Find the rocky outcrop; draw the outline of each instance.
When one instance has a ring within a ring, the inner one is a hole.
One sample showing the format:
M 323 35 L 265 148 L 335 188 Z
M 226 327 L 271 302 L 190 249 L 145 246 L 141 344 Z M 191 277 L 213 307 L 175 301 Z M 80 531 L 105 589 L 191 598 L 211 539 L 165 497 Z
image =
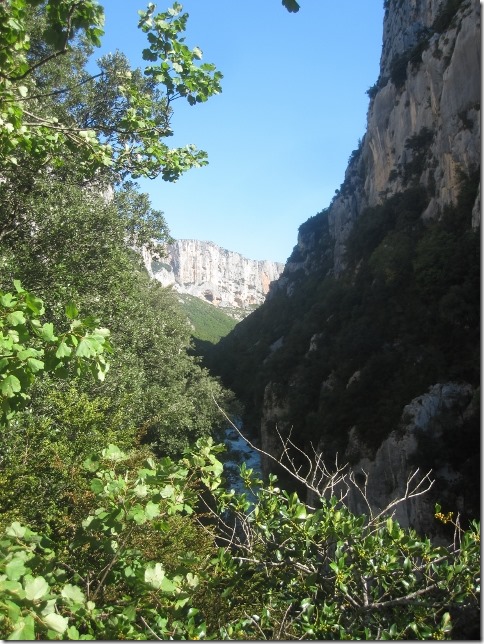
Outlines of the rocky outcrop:
M 466 420 L 475 412 L 473 395 L 477 392 L 468 384 L 450 382 L 432 386 L 428 392 L 416 398 L 405 406 L 399 428 L 391 432 L 389 436 L 381 445 L 374 456 L 370 455 L 355 431 L 350 432 L 350 440 L 345 456 L 345 461 L 358 461 L 351 468 L 356 480 L 365 491 L 367 501 L 355 487 L 351 487 L 348 497 L 348 505 L 353 512 L 360 514 L 366 512 L 368 502 L 374 513 L 380 512 L 396 499 L 402 499 L 414 491 L 414 496 L 392 508 L 395 517 L 402 527 L 412 527 L 422 534 L 432 534 L 438 530 L 434 516 L 434 507 L 437 502 L 444 507 L 451 506 L 454 512 L 464 513 L 472 504 L 461 493 L 449 498 L 449 491 L 461 489 L 468 472 L 454 469 L 448 455 L 442 453 L 441 446 L 447 443 L 445 434 L 452 431 L 456 441 Z M 433 444 L 435 457 L 432 464 L 425 458 L 426 469 L 422 467 L 420 452 L 424 450 L 424 445 Z M 433 487 L 428 491 L 428 481 L 434 481 Z M 424 478 L 430 471 L 429 478 Z
M 149 274 L 165 286 L 172 286 L 177 292 L 189 294 L 204 300 L 217 307 L 232 308 L 248 310 L 256 308 L 264 301 L 272 281 L 276 280 L 283 271 L 284 265 L 277 262 L 250 260 L 237 253 L 226 250 L 211 242 L 194 240 L 178 240 L 166 247 L 163 259 L 155 259 L 150 251 L 143 249 L 143 259 Z

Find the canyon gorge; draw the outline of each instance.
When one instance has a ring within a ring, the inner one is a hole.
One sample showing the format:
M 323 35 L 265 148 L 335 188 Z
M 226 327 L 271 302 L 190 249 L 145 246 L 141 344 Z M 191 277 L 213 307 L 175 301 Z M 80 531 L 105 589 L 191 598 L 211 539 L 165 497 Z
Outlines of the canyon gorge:
M 417 497 L 410 508 L 398 516 L 402 523 L 431 533 L 434 523 L 431 507 L 439 499 L 465 515 L 478 512 L 479 379 L 480 149 L 480 4 L 475 0 L 386 0 L 380 74 L 370 89 L 366 132 L 351 155 L 345 177 L 330 205 L 300 226 L 297 244 L 279 279 L 272 284 L 266 302 L 223 339 L 207 361 L 246 404 L 245 424 L 260 437 L 263 449 L 276 456 L 282 453 L 278 433 L 292 436 L 300 450 L 322 454 L 326 463 L 348 462 L 355 472 L 365 473 L 367 495 L 377 510 L 400 494 L 416 466 L 431 472 L 436 482 L 427 497 Z M 356 494 L 350 500 L 355 510 L 362 510 Z

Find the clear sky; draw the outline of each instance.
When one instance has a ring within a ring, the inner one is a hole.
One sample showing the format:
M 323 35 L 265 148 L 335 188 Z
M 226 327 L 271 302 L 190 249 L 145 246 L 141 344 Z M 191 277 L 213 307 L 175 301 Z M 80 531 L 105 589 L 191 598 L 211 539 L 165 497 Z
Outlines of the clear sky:
M 208 152 L 209 166 L 187 172 L 178 182 L 171 184 L 160 179 L 139 181 L 143 191 L 149 193 L 154 208 L 163 211 L 173 237 L 211 241 L 228 250 L 239 252 L 247 258 L 285 262 L 297 241 L 298 227 L 310 217 L 327 207 L 343 180 L 349 156 L 365 133 L 368 98 L 365 91 L 377 81 L 382 40 L 383 0 L 300 0 L 301 8 L 298 14 L 289 14 L 277 0 L 180 0 L 189 17 L 185 43 L 202 48 L 204 62 L 213 62 L 224 75 L 221 94 L 193 107 L 180 99 L 174 103 L 173 129 L 175 135 L 166 141 L 173 147 L 192 143 Z M 146 45 L 145 35 L 137 29 L 137 10 L 147 6 L 139 0 L 100 0 L 106 12 L 106 33 L 100 53 L 121 49 L 134 66 L 142 66 L 141 51 Z M 157 9 L 164 12 L 172 3 L 158 3 Z

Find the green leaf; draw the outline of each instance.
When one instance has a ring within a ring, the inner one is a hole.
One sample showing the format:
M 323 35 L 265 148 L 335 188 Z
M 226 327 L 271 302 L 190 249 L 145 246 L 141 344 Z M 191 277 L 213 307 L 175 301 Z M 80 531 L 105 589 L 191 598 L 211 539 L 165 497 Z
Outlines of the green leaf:
M 43 621 L 45 622 L 49 629 L 53 630 L 60 634 L 64 633 L 68 626 L 68 618 L 60 615 L 56 613 L 52 613 L 46 616 L 45 616 Z
M 51 323 L 44 323 L 41 329 L 40 334 L 41 338 L 46 341 L 49 342 L 55 342 L 58 338 L 55 336 L 54 331 L 53 324 Z
M 28 571 L 25 566 L 24 561 L 16 557 L 8 563 L 5 567 L 5 571 L 7 575 L 8 579 L 16 581 Z
M 68 346 L 65 342 L 66 341 L 61 341 L 55 355 L 59 359 L 70 356 L 72 352 L 72 348 Z
M 7 314 L 7 319 L 8 323 L 12 326 L 16 326 L 25 324 L 26 320 L 23 312 L 21 311 L 13 311 L 13 312 L 8 315 Z
M 18 293 L 24 293 L 26 292 L 24 288 L 22 287 L 21 282 L 20 280 L 16 279 L 14 279 L 13 282 L 15 288 Z
M 108 447 L 102 450 L 102 454 L 105 459 L 116 461 L 121 461 L 127 458 L 126 454 L 121 451 L 116 445 L 110 444 L 109 443 Z
M 162 580 L 159 588 L 164 592 L 169 593 L 173 593 L 178 587 L 178 585 L 167 577 L 164 577 Z
M 99 468 L 99 459 L 96 454 L 95 456 L 89 457 L 82 463 L 83 468 L 87 470 L 87 471 L 94 472 Z
M 44 308 L 42 300 L 40 298 L 36 297 L 29 293 L 25 293 L 25 301 L 27 306 L 31 311 L 37 315 L 42 315 L 44 312 Z
M 81 589 L 77 586 L 75 586 L 70 584 L 66 584 L 61 591 L 61 595 L 68 600 L 75 603 L 85 603 L 85 596 Z
M 6 529 L 6 535 L 14 537 L 18 539 L 22 539 L 23 538 L 25 534 L 27 529 L 26 527 L 21 525 L 19 522 L 15 521 Z
M 165 578 L 165 572 L 161 564 L 162 563 L 157 563 L 153 566 L 146 567 L 144 578 L 146 583 L 157 589 L 160 589 L 164 578 Z
M 15 630 L 8 636 L 8 640 L 35 640 L 35 626 L 34 619 L 32 615 L 27 615 L 23 620 L 16 623 L 15 626 Z
M 19 605 L 9 600 L 5 600 L 5 604 L 7 608 L 8 616 L 9 620 L 15 625 L 21 616 L 21 609 Z
M 44 369 L 44 362 L 40 360 L 33 358 L 28 358 L 27 363 L 32 373 L 36 373 Z
M 298 505 L 294 513 L 294 518 L 298 520 L 305 520 L 307 517 L 307 513 L 306 509 L 304 505 Z
M 146 519 L 151 520 L 158 516 L 159 516 L 160 512 L 159 504 L 154 503 L 150 501 L 146 505 L 145 509 Z
M 38 351 L 32 348 L 29 348 L 22 350 L 17 353 L 17 357 L 19 360 L 24 361 L 32 357 L 36 357 L 40 354 L 39 353 Z
M 160 490 L 160 496 L 163 498 L 169 498 L 173 497 L 175 493 L 175 489 L 172 485 L 168 484 L 164 488 Z
M 99 479 L 93 479 L 90 484 L 90 490 L 96 494 L 99 494 L 103 492 L 104 488 L 104 486 L 103 482 Z
M 96 327 L 93 332 L 93 337 L 104 338 L 106 338 L 110 336 L 110 331 L 108 328 L 100 327 L 101 328 Z
M 77 641 L 75 640 L 80 640 L 80 635 L 78 629 L 74 626 L 70 626 L 67 630 L 67 636 L 68 636 L 70 640 Z
M 3 380 L 0 386 L 0 390 L 3 396 L 10 398 L 14 397 L 16 393 L 21 392 L 21 384 L 18 378 L 12 374 L 10 374 Z
M 136 609 L 135 605 L 129 605 L 123 610 L 123 614 L 130 622 L 134 622 L 136 618 Z
M 133 508 L 129 515 L 129 518 L 131 518 L 139 525 L 141 525 L 146 522 L 147 518 L 145 513 L 142 507 L 138 505 Z
M 6 308 L 13 308 L 17 303 L 17 298 L 16 298 L 10 293 L 6 293 L 1 296 L 0 300 L 0 304 Z
M 26 598 L 31 601 L 37 601 L 41 599 L 48 594 L 49 590 L 49 586 L 45 579 L 41 576 L 39 576 L 30 580 L 26 582 L 24 589 L 25 590 Z
M 147 496 L 148 492 L 148 488 L 145 484 L 139 484 L 134 488 L 134 492 L 139 498 L 143 498 Z
M 90 343 L 87 338 L 82 338 L 78 345 L 76 349 L 76 356 L 81 357 L 90 358 L 93 353 L 92 347 Z
M 66 317 L 72 320 L 73 320 L 78 317 L 79 313 L 78 309 L 77 308 L 73 302 L 69 302 L 66 306 L 65 311 Z

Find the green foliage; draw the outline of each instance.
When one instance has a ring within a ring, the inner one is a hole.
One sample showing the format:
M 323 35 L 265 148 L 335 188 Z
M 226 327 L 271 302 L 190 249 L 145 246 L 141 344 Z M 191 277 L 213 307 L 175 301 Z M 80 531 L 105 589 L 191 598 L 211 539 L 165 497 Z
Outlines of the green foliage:
M 108 366 L 103 353 L 112 351 L 108 340 L 110 333 L 108 329 L 96 327 L 99 321 L 91 316 L 81 320 L 77 319 L 78 311 L 73 304 L 68 305 L 65 311 L 67 318 L 71 320 L 69 330 L 59 334 L 55 332 L 52 322 L 41 322 L 40 317 L 44 312 L 42 300 L 25 290 L 18 279 L 13 281 L 17 293 L 0 292 L 0 388 L 2 407 L 1 424 L 10 420 L 19 409 L 25 405 L 28 398 L 27 392 L 39 372 L 50 372 L 61 377 L 67 377 L 69 365 L 78 376 L 89 369 L 102 381 L 105 377 Z
M 56 325 L 62 324 L 64 301 L 75 300 L 80 310 L 88 310 L 109 327 L 115 352 L 112 358 L 112 377 L 103 384 L 103 395 L 110 399 L 113 412 L 124 415 L 126 426 L 133 426 L 161 451 L 178 454 L 194 439 L 211 431 L 221 421 L 211 397 L 224 398 L 220 387 L 187 353 L 190 347 L 190 328 L 174 294 L 152 281 L 141 267 L 139 256 L 127 247 L 127 243 L 141 243 L 152 237 L 162 242 L 169 238 L 163 216 L 151 209 L 149 201 L 129 184 L 118 190 L 113 201 L 107 203 L 101 194 L 60 182 L 55 176 L 38 178 L 20 202 L 15 178 L 0 188 L 14 215 L 15 228 L 3 238 L 4 257 L 9 258 L 0 272 L 6 282 L 16 276 L 49 303 L 49 314 Z M 37 416 L 48 417 L 52 411 L 44 405 L 45 391 L 38 390 L 30 408 Z M 81 388 L 91 397 L 99 395 L 99 390 L 84 380 Z
M 133 538 L 141 526 L 162 534 L 170 531 L 172 515 L 192 515 L 200 487 L 206 482 L 212 490 L 218 486 L 222 466 L 217 460 L 210 442 L 197 444 L 197 456 L 188 458 L 177 464 L 166 458 L 156 462 L 150 457 L 141 466 L 134 469 L 127 454 L 112 444 L 99 455 L 85 460 L 83 467 L 94 475 L 89 486 L 96 500 L 94 511 L 78 525 L 78 534 L 70 549 L 62 555 L 54 550 L 56 544 L 16 522 L 8 528 L 0 544 L 2 552 L 2 574 L 0 578 L 0 627 L 3 637 L 30 639 L 57 639 L 62 635 L 70 639 L 147 639 L 155 631 L 168 636 L 202 637 L 205 627 L 196 616 L 198 611 L 187 605 L 191 595 L 200 583 L 196 570 L 198 556 L 194 553 L 185 553 L 175 572 L 168 573 L 162 562 L 145 558 Z
M 140 27 L 148 36 L 147 70 L 132 70 L 122 53 L 101 58 L 97 75 L 88 75 L 85 62 L 102 34 L 103 9 L 93 0 L 14 0 L 0 5 L 0 147 L 2 219 L 0 232 L 0 389 L 3 399 L 0 444 L 0 637 L 7 639 L 160 639 L 443 638 L 466 631 L 459 626 L 478 607 L 479 525 L 471 523 L 465 533 L 455 521 L 456 536 L 452 547 L 437 547 L 385 517 L 356 517 L 335 499 L 322 499 L 311 509 L 292 492 L 280 491 L 273 477 L 265 487 L 244 467 L 241 474 L 254 493 L 250 498 L 224 490 L 220 450 L 208 436 L 224 422 L 213 399 L 226 404 L 230 394 L 190 355 L 192 331 L 174 294 L 149 280 L 134 247 L 171 240 L 163 217 L 125 176 L 161 176 L 172 181 L 190 166 L 206 163 L 205 154 L 190 147 L 172 150 L 166 146 L 173 100 L 184 97 L 193 105 L 220 91 L 220 75 L 213 66 L 200 63 L 201 50 L 185 46 L 186 17 L 179 4 L 159 15 L 151 4 L 140 15 Z M 233 359 L 249 411 L 258 413 L 266 383 L 277 375 L 277 391 L 286 394 L 302 444 L 333 430 L 343 442 L 349 427 L 356 424 L 366 440 L 378 438 L 413 389 L 420 391 L 437 372 L 476 377 L 475 300 L 479 246 L 465 221 L 476 190 L 468 182 L 460 204 L 435 225 L 423 227 L 418 220 L 425 197 L 414 191 L 401 196 L 361 221 L 362 240 L 349 240 L 348 265 L 356 271 L 342 281 L 330 277 L 328 213 L 321 213 L 300 228 L 301 239 L 316 241 L 320 272 L 305 280 L 302 269 L 294 275 L 298 286 L 292 299 L 280 293 L 244 321 L 222 346 L 236 349 L 224 367 L 230 371 Z M 450 279 L 437 254 L 443 248 L 457 268 L 448 291 L 439 284 L 429 297 L 429 281 Z M 401 325 L 401 297 L 416 316 Z M 431 356 L 423 370 L 415 343 Z M 333 396 L 320 384 L 334 374 Z M 389 381 L 388 402 L 376 393 Z M 299 4 L 283 0 L 288 11 L 298 11 Z M 437 519 L 452 520 L 437 508 Z M 254 323 L 263 329 L 256 340 Z M 299 378 L 286 382 L 293 369 Z
M 58 380 L 55 387 L 45 379 L 42 383 L 34 383 L 34 397 L 42 396 L 42 407 L 36 405 L 34 415 L 31 410 L 18 414 L 3 431 L 0 440 L 0 450 L 2 454 L 2 468 L 0 472 L 1 506 L 0 525 L 5 526 L 14 520 L 29 524 L 33 528 L 62 540 L 72 537 L 73 524 L 84 514 L 90 502 L 86 478 L 79 464 L 95 450 L 99 452 L 115 441 L 125 450 L 137 444 L 137 427 L 133 424 L 128 424 L 122 410 L 117 410 L 115 402 L 106 395 L 93 397 L 81 391 L 71 382 L 60 387 Z
M 217 342 L 234 328 L 237 322 L 234 318 L 228 315 L 221 309 L 203 301 L 199 298 L 185 294 L 178 296 L 182 303 L 183 309 L 187 316 L 192 327 L 192 335 L 194 339 L 215 344 Z
M 94 2 L 31 2 L 20 0 L 0 9 L 6 17 L 17 10 L 15 32 L 2 50 L 7 57 L 25 35 L 25 47 L 12 57 L 11 77 L 0 80 L 0 113 L 5 104 L 22 112 L 17 123 L 22 141 L 8 124 L 0 132 L 2 220 L 0 224 L 0 267 L 2 355 L 1 377 L 4 416 L 17 412 L 1 435 L 0 493 L 1 525 L 16 519 L 50 535 L 62 549 L 72 538 L 77 518 L 91 506 L 92 496 L 78 462 L 94 449 L 101 451 L 114 442 L 124 449 L 149 443 L 159 454 L 179 454 L 200 436 L 207 436 L 222 421 L 212 399 L 223 401 L 227 394 L 189 352 L 191 344 L 190 329 L 174 295 L 149 280 L 136 250 L 143 245 L 157 249 L 172 240 L 162 213 L 153 209 L 146 195 L 141 194 L 134 183 L 121 181 L 126 173 L 167 172 L 172 179 L 189 157 L 173 150 L 164 160 L 161 139 L 170 134 L 171 101 L 154 79 L 131 67 L 120 52 L 100 59 L 100 74 L 90 77 L 85 66 L 95 41 L 80 16 L 92 10 L 102 20 L 102 9 Z M 157 31 L 152 53 L 167 47 L 166 61 L 186 54 L 185 44 L 173 42 L 176 34 L 150 9 L 153 26 L 143 25 L 148 36 Z M 206 97 L 219 86 L 220 75 L 213 69 L 196 70 L 200 51 L 182 75 L 194 92 Z M 28 93 L 11 101 L 2 88 L 14 93 L 21 82 L 27 86 Z M 178 8 L 169 13 L 168 23 L 186 22 Z M 110 166 L 99 164 L 99 153 L 110 148 Z M 26 73 L 25 80 L 12 78 L 22 59 Z M 67 39 L 61 53 L 57 36 L 50 34 L 52 26 Z M 9 157 L 8 144 L 14 145 L 17 165 Z M 104 379 L 111 343 L 110 378 Z M 18 293 L 8 293 L 14 279 Z M 98 321 L 110 329 L 110 336 Z
M 451 24 L 455 15 L 463 3 L 463 0 L 446 0 L 441 6 L 432 26 L 435 31 L 440 34 L 447 30 Z
M 463 621 L 479 609 L 479 524 L 473 523 L 465 533 L 449 514 L 436 507 L 436 519 L 455 525 L 456 539 L 450 547 L 437 546 L 400 526 L 391 517 L 382 515 L 369 519 L 351 514 L 336 498 L 319 499 L 317 509 L 310 509 L 294 494 L 280 489 L 274 476 L 264 488 L 249 469 L 240 469 L 249 486 L 259 488 L 252 503 L 245 496 L 227 492 L 221 485 L 222 466 L 217 457 L 220 447 L 202 440 L 180 461 L 147 459 L 142 462 L 113 445 L 84 461 L 94 502 L 88 516 L 77 524 L 77 533 L 69 548 L 59 551 L 51 540 L 14 521 L 0 539 L 0 636 L 11 639 L 238 639 L 448 639 L 452 634 L 470 632 Z M 168 551 L 165 539 L 181 518 L 192 528 L 181 537 L 177 559 L 165 564 Z M 227 519 L 220 524 L 196 525 L 196 508 L 202 503 Z M 239 539 L 228 522 L 235 516 L 246 537 Z M 197 542 L 200 550 L 184 551 L 183 546 Z M 216 540 L 227 545 L 217 548 Z
M 419 180 L 425 167 L 429 154 L 429 149 L 434 137 L 434 132 L 429 128 L 423 127 L 418 133 L 408 138 L 405 143 L 405 148 L 411 151 L 413 157 L 403 166 L 402 173 L 402 177 L 404 185 L 408 185 L 411 180 Z
M 379 80 L 371 86 L 365 93 L 369 96 L 370 100 L 374 98 L 377 94 L 380 88 L 380 84 Z
M 141 12 L 139 26 L 147 35 L 149 46 L 142 54 L 151 64 L 142 73 L 130 69 L 125 58 L 118 53 L 100 60 L 100 73 L 92 76 L 79 68 L 80 41 L 86 50 L 99 45 L 105 16 L 102 7 L 92 0 L 73 3 L 68 0 L 50 0 L 44 4 L 33 0 L 16 0 L 0 7 L 0 43 L 2 72 L 0 76 L 0 156 L 2 168 L 8 169 L 19 165 L 22 156 L 26 154 L 40 166 L 48 163 L 54 167 L 63 167 L 66 156 L 75 155 L 79 167 L 89 174 L 109 167 L 119 176 L 162 176 L 165 180 L 174 181 L 190 167 L 207 164 L 206 153 L 192 146 L 170 149 L 162 140 L 172 134 L 169 123 L 172 100 L 184 95 L 192 105 L 220 92 L 221 74 L 209 63 L 198 64 L 203 55 L 199 48 L 188 49 L 181 34 L 185 31 L 188 14 L 181 14 L 181 5 L 177 2 L 166 13 L 154 14 L 155 5 L 150 4 L 147 12 Z M 68 76 L 60 74 L 52 68 L 64 58 L 76 73 Z M 76 109 L 72 109 L 72 97 L 77 99 Z M 62 78 L 63 86 L 52 84 Z
M 401 53 L 395 55 L 390 64 L 390 76 L 391 80 L 398 89 L 401 89 L 406 81 L 409 64 L 411 70 L 417 69 L 422 61 L 422 53 L 428 48 L 431 32 L 429 29 L 424 29 L 420 32 L 418 40 L 415 45 Z

